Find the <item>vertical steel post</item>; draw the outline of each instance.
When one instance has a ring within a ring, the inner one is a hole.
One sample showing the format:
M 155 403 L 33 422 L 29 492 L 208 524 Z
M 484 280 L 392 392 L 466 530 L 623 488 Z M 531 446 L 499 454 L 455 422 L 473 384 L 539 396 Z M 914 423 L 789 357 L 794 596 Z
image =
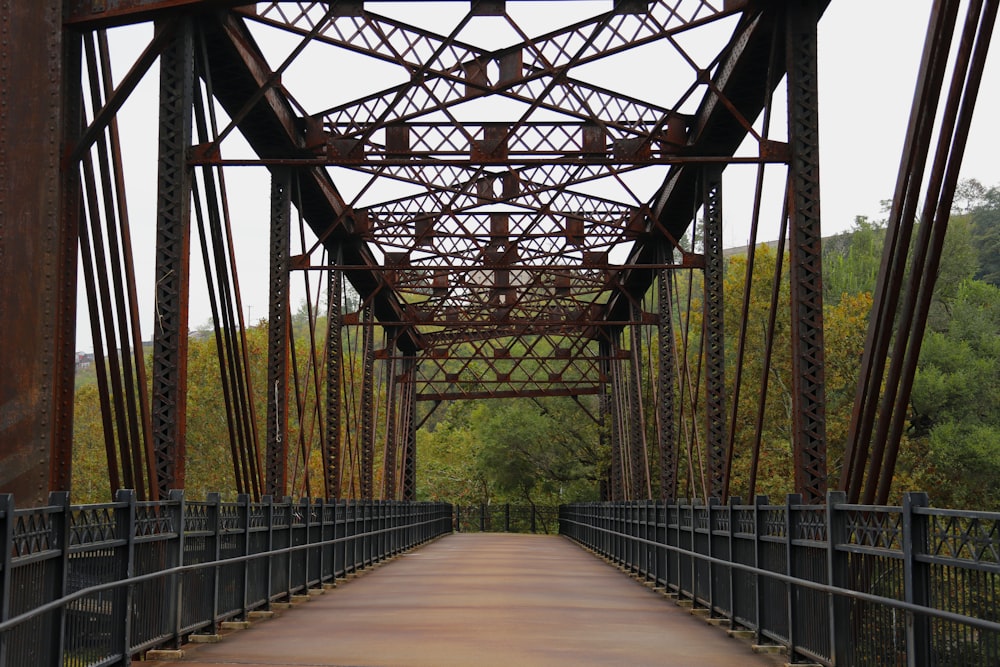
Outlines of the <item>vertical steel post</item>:
M 290 332 L 289 305 L 291 174 L 287 169 L 272 170 L 271 200 L 270 292 L 268 337 L 267 424 L 265 493 L 276 498 L 283 497 L 287 488 L 288 354 Z
M 28 6 L 9 2 L 0 5 L 0 99 L 6 101 L 0 114 L 0 319 L 0 348 L 4 354 L 0 385 L 0 414 L 4 415 L 0 432 L 0 491 L 14 493 L 25 506 L 43 506 L 50 488 L 68 483 L 69 456 L 72 433 L 76 299 L 77 217 L 80 205 L 78 176 L 59 169 L 67 144 L 80 130 L 79 104 L 81 100 L 79 40 L 62 31 L 63 1 L 41 0 Z
M 658 380 L 658 457 L 660 480 L 660 499 L 672 502 L 676 497 L 677 482 L 676 477 L 677 466 L 674 416 L 674 407 L 675 395 L 674 391 L 676 370 L 675 363 L 674 337 L 672 315 L 672 299 L 669 269 L 661 269 L 658 278 Z M 662 259 L 666 265 L 673 261 L 673 250 L 667 246 Z
M 787 24 L 788 120 L 791 155 L 789 187 L 791 336 L 793 443 L 795 466 L 795 488 L 809 504 L 824 502 L 827 484 L 823 336 L 822 260 L 821 248 L 817 60 L 817 27 L 820 3 L 815 0 L 787 4 Z
M 193 28 L 190 22 L 183 22 L 177 26 L 173 39 L 160 56 L 159 149 L 156 260 L 155 265 L 155 309 L 152 384 L 152 415 L 153 451 L 157 480 L 149 480 L 152 499 L 166 498 L 170 490 L 184 488 L 186 444 L 186 401 L 190 248 L 190 227 L 192 172 L 187 163 L 187 151 L 191 144 L 194 76 Z
M 396 364 L 391 351 L 393 337 L 389 335 L 390 356 L 385 360 L 386 370 L 386 393 L 387 397 L 382 486 L 382 499 L 396 499 L 396 463 L 398 447 L 398 432 L 401 402 L 400 392 L 402 387 L 396 375 Z
M 406 417 L 404 434 L 405 438 L 402 468 L 402 500 L 411 502 L 416 500 L 416 433 L 417 429 L 416 414 L 416 387 L 417 359 L 415 355 L 409 355 L 404 365 L 406 378 L 405 386 L 407 399 L 404 408 Z
M 599 343 L 599 351 L 601 378 L 598 409 L 599 409 L 600 426 L 599 439 L 601 450 L 611 450 L 613 440 L 610 429 L 612 428 L 612 414 L 609 387 L 611 372 L 611 363 L 609 358 L 611 353 L 611 345 L 606 341 L 602 339 Z M 603 476 L 601 501 L 612 501 L 616 499 L 614 454 L 613 450 L 607 472 Z
M 342 261 L 339 245 L 336 252 L 331 251 L 331 263 L 334 267 L 328 271 L 327 337 L 326 342 L 327 353 L 326 398 L 327 433 L 326 442 L 327 451 L 325 459 L 326 465 L 327 498 L 339 499 L 341 491 L 341 394 L 342 372 L 342 336 L 341 338 L 343 274 L 341 269 L 337 267 Z
M 608 346 L 610 386 L 609 406 L 610 426 L 609 432 L 611 443 L 611 501 L 621 501 L 627 499 L 624 469 L 625 454 L 623 450 L 625 443 L 622 436 L 622 422 L 624 418 L 620 407 L 621 395 L 618 332 L 612 333 L 612 341 Z
M 705 392 L 706 439 L 708 470 L 709 497 L 722 498 L 725 472 L 727 437 L 725 403 L 725 334 L 724 329 L 722 207 L 722 172 L 717 168 L 706 168 L 703 175 L 702 190 L 704 209 L 704 255 L 705 261 L 704 280 L 703 325 L 705 341 L 704 345 L 706 361 Z
M 631 480 L 631 494 L 634 501 L 651 495 L 647 471 L 648 456 L 641 382 L 642 355 L 641 342 L 641 330 L 642 310 L 638 303 L 632 303 L 631 308 L 630 343 L 630 369 L 626 376 L 628 387 L 629 428 Z
M 363 366 L 361 412 L 361 452 L 360 497 L 364 500 L 371 500 L 373 496 L 373 476 L 375 425 L 374 404 L 375 385 L 374 370 L 375 356 L 374 341 L 374 315 L 371 305 L 364 307 L 362 324 L 363 338 L 362 346 Z

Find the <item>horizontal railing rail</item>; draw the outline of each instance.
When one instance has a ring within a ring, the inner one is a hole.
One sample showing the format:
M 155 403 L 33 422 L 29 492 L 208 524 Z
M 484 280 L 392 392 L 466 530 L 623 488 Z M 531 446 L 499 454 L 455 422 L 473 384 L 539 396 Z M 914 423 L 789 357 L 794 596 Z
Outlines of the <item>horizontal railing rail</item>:
M 268 610 L 276 601 L 291 601 L 294 596 L 328 584 L 452 530 L 452 507 L 442 503 L 406 503 L 390 501 L 275 501 L 266 497 L 258 504 L 241 495 L 235 503 L 222 503 L 216 494 L 204 502 L 188 502 L 179 491 L 163 502 L 136 502 L 133 492 L 123 491 L 114 503 L 70 507 L 66 493 L 52 494 L 49 507 L 16 510 L 10 495 L 0 495 L 0 531 L 5 546 L 0 563 L 0 667 L 31 666 L 94 667 L 128 664 L 132 657 L 154 647 L 177 647 L 193 634 L 214 634 L 222 621 L 249 618 L 252 612 Z
M 1000 531 L 1000 514 L 928 509 L 926 494 L 907 494 L 902 508 L 847 505 L 842 494 L 831 492 L 826 506 L 802 505 L 797 496 L 790 496 L 784 505 L 772 505 L 762 496 L 752 505 L 684 502 L 589 503 L 561 507 L 560 532 L 673 596 L 687 599 L 740 628 L 755 632 L 755 641 L 785 646 L 793 662 L 804 660 L 829 666 L 870 665 L 1000 665 Z

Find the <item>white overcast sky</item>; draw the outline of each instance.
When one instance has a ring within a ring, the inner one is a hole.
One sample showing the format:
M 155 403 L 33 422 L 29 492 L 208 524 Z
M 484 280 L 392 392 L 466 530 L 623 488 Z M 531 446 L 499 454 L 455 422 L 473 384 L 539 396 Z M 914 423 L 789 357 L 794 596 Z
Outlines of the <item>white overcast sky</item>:
M 833 0 L 820 23 L 819 39 L 821 194 L 824 236 L 849 229 L 856 215 L 883 217 L 879 202 L 892 196 L 931 4 L 931 0 Z M 143 339 L 152 338 L 152 270 L 155 233 L 155 156 L 157 71 L 155 66 L 119 115 L 125 148 L 126 177 L 139 284 Z M 245 316 L 253 323 L 267 314 L 267 214 L 268 176 L 263 168 L 246 168 L 231 179 L 231 200 Z M 996 122 L 1000 115 L 1000 44 L 994 43 L 985 75 L 963 169 L 963 178 L 976 178 L 987 186 L 1000 185 Z M 112 53 L 122 55 L 114 65 L 116 77 L 121 77 L 149 38 L 148 25 L 112 35 Z M 205 324 L 210 316 L 207 297 L 197 277 L 201 271 L 196 242 L 193 238 L 191 328 Z M 733 246 L 746 243 L 745 212 L 726 206 L 726 245 Z M 81 304 L 78 328 L 78 350 L 92 350 L 85 304 Z M 772 240 L 775 226 L 764 224 L 759 241 Z

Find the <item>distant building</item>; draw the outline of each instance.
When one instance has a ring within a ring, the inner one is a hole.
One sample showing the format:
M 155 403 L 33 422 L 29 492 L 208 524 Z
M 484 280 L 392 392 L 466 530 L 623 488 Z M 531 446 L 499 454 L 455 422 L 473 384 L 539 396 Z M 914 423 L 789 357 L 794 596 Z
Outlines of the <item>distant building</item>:
M 76 370 L 79 371 L 88 368 L 94 361 L 94 355 L 91 353 L 81 352 L 77 351 L 76 354 Z

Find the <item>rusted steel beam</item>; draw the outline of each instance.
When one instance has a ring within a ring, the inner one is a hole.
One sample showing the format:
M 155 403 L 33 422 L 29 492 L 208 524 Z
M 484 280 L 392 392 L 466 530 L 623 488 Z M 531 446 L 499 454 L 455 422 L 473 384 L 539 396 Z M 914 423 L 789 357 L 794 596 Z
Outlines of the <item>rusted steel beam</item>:
M 342 346 L 342 309 L 343 287 L 342 272 L 332 267 L 328 272 L 327 293 L 326 384 L 326 420 L 327 436 L 325 441 L 327 450 L 324 460 L 326 464 L 326 497 L 330 499 L 339 499 L 341 491 L 342 463 L 341 446 L 342 411 L 341 400 L 343 355 Z M 336 249 L 331 255 L 334 265 L 341 256 Z
M 708 492 L 711 498 L 722 498 L 727 442 L 725 401 L 725 329 L 724 325 L 722 207 L 722 173 L 713 169 L 703 175 L 702 190 L 704 209 L 704 252 L 705 258 L 703 316 L 705 363 L 705 404 Z
M 292 178 L 289 171 L 272 174 L 271 203 L 270 286 L 268 330 L 268 377 L 266 390 L 267 402 L 267 417 L 265 494 L 282 498 L 287 492 L 288 426 L 288 383 L 289 375 L 288 360 L 290 336 L 289 303 L 290 232 Z
M 411 502 L 416 500 L 416 465 L 417 461 L 416 442 L 416 432 L 421 424 L 417 424 L 416 413 L 416 384 L 412 382 L 404 382 L 403 429 L 403 448 L 401 472 L 402 477 L 400 499 Z M 416 373 L 418 364 L 415 355 L 404 362 L 404 379 Z M 434 407 L 428 413 L 428 417 L 440 403 L 436 402 Z
M 241 19 L 233 14 L 207 17 L 200 22 L 204 35 L 216 98 L 230 115 L 238 114 L 247 98 L 268 85 L 268 90 L 240 123 L 239 129 L 257 155 L 267 158 L 307 150 L 304 129 L 289 100 L 269 83 L 272 72 Z M 298 205 L 305 221 L 329 250 L 339 245 L 346 265 L 368 267 L 364 269 L 345 271 L 345 276 L 364 300 L 371 300 L 378 320 L 403 321 L 401 305 L 393 299 L 380 275 L 379 263 L 357 236 L 355 214 L 341 197 L 324 168 L 309 168 L 300 172 Z M 401 349 L 415 351 L 421 347 L 419 336 L 405 328 L 397 342 Z
M 152 383 L 152 424 L 154 459 L 157 480 L 149 480 L 152 499 L 166 498 L 170 490 L 184 488 L 186 448 L 186 417 L 189 281 L 190 255 L 190 207 L 192 171 L 184 159 L 192 141 L 194 66 L 193 27 L 188 20 L 177 26 L 172 43 L 164 49 L 160 59 L 160 124 L 155 282 L 156 286 Z
M 817 26 L 821 4 L 812 0 L 789 4 L 787 17 L 788 122 L 792 156 L 789 181 L 790 282 L 793 446 L 795 465 L 795 489 L 807 503 L 825 503 L 827 480 L 822 273 L 820 210 L 817 47 Z
M 68 484 L 70 443 L 72 435 L 76 292 L 76 221 L 80 205 L 78 180 L 64 181 L 60 172 L 65 129 L 79 131 L 79 46 L 75 41 L 64 44 L 61 29 L 62 3 L 58 0 L 45 0 L 35 3 L 5 3 L 0 6 L 0 29 L 5 37 L 0 48 L 0 98 L 5 102 L 0 117 L 0 321 L 0 358 L 0 492 L 14 493 L 20 506 L 44 505 L 51 486 Z M 73 101 L 64 107 L 63 100 L 68 97 Z
M 247 0 L 69 0 L 63 24 L 79 29 L 90 29 L 130 24 L 160 19 L 182 11 L 222 9 L 256 4 Z
M 373 499 L 374 489 L 373 475 L 374 471 L 375 409 L 375 349 L 374 332 L 375 322 L 371 309 L 366 307 L 363 318 L 366 325 L 362 330 L 362 391 L 360 411 L 360 445 L 361 449 L 360 496 L 362 500 Z
M 676 373 L 671 281 L 669 269 L 661 269 L 658 281 L 658 296 L 659 314 L 658 318 L 657 415 L 657 439 L 660 487 L 660 498 L 664 500 L 673 500 L 676 496 L 677 485 L 676 418 L 674 406 L 675 400 L 675 379 Z M 673 250 L 666 246 L 663 251 L 665 255 L 665 263 L 669 263 Z

